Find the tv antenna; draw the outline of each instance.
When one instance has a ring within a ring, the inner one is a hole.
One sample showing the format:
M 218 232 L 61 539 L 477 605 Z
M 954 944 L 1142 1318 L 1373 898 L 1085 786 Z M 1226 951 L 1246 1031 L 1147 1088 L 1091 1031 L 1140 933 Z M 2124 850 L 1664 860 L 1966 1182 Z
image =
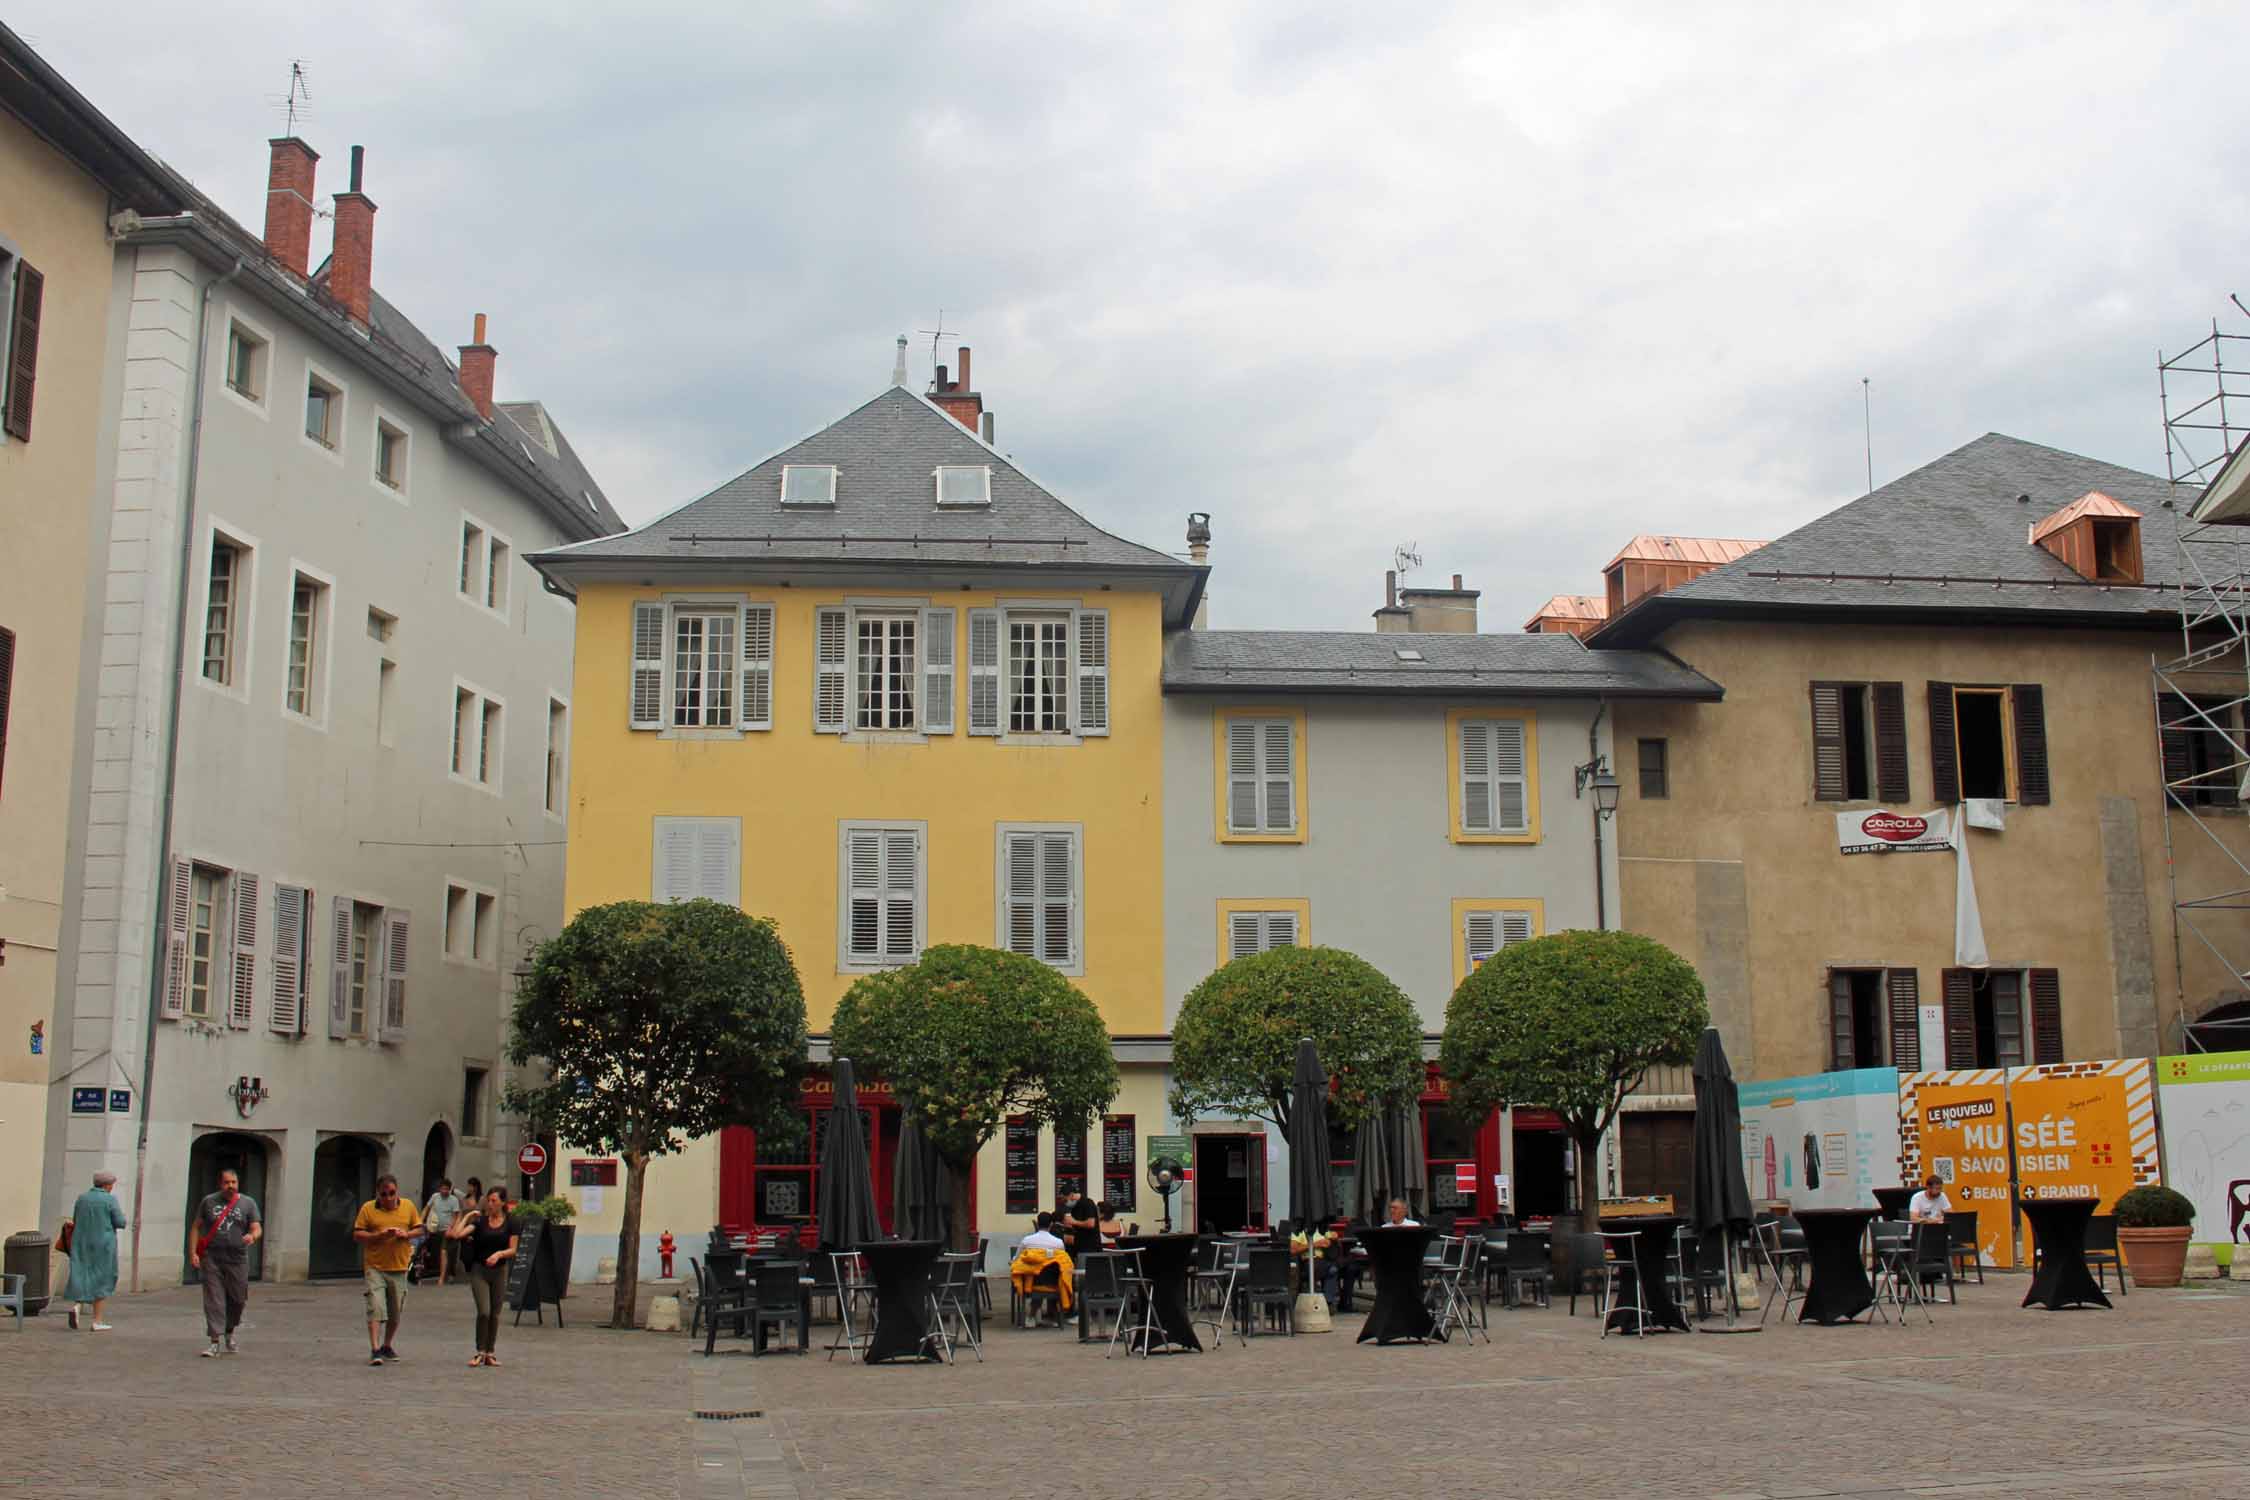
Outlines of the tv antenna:
M 292 59 L 290 63 L 290 78 L 287 92 L 280 98 L 268 97 L 269 103 L 285 112 L 285 136 L 295 136 L 299 119 L 309 115 L 310 96 L 303 59 Z
M 1410 542 L 1397 546 L 1394 550 L 1394 568 L 1402 587 L 1411 571 L 1423 565 L 1423 559 L 1418 550 L 1418 544 Z
M 947 330 L 944 326 L 942 306 L 937 317 L 937 326 L 932 329 L 917 330 L 917 333 L 925 334 L 931 337 L 932 363 L 934 368 L 943 355 L 942 345 L 944 340 L 950 337 L 956 338 L 961 336 L 958 330 Z

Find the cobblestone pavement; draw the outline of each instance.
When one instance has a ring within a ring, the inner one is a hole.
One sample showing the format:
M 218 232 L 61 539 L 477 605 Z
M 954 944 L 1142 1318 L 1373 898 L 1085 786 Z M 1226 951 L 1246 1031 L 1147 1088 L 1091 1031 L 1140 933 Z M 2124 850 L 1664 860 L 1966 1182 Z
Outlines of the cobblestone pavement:
M 984 1364 L 866 1368 L 814 1352 L 808 1359 L 693 1356 L 685 1339 L 594 1328 L 607 1300 L 581 1295 L 568 1328 L 502 1325 L 500 1370 L 466 1370 L 470 1302 L 462 1288 L 416 1290 L 396 1367 L 367 1369 L 356 1288 L 257 1287 L 240 1357 L 206 1362 L 193 1291 L 120 1300 L 115 1333 L 71 1335 L 55 1315 L 0 1330 L 0 1428 L 10 1435 L 0 1490 L 96 1496 L 200 1493 L 223 1454 L 242 1488 L 286 1495 L 368 1485 L 386 1461 L 412 1486 L 434 1452 L 454 1455 L 460 1480 L 431 1486 L 434 1495 L 539 1487 L 585 1496 L 712 1497 L 1143 1497 L 1394 1494 L 1806 1497 L 1834 1495 L 2250 1496 L 2250 1413 L 2241 1408 L 2242 1372 L 2250 1355 L 2250 1292 L 2217 1285 L 2133 1293 L 2110 1312 L 2020 1310 L 2022 1279 L 1996 1277 L 1925 1327 L 1772 1328 L 1755 1335 L 1599 1339 L 1589 1308 L 1494 1312 L 1491 1345 L 1359 1347 L 1348 1316 L 1330 1333 L 1150 1361 L 1114 1357 L 1053 1331 L 990 1330 Z M 697 1410 L 745 1416 L 695 1421 Z

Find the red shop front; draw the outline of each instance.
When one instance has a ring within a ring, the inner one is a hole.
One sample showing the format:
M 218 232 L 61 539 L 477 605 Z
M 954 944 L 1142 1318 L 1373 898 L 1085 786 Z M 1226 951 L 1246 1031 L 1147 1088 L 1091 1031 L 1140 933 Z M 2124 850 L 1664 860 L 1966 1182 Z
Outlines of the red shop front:
M 833 1112 L 833 1083 L 825 1070 L 809 1071 L 800 1079 L 798 1107 L 806 1117 L 805 1127 L 792 1144 L 761 1143 L 754 1129 L 727 1126 L 720 1137 L 719 1224 L 731 1232 L 781 1228 L 791 1230 L 807 1247 L 818 1243 L 817 1207 L 820 1153 Z M 887 1081 L 862 1079 L 855 1088 L 864 1137 L 869 1141 L 878 1218 L 885 1233 L 893 1231 L 893 1182 L 902 1116 L 892 1087 Z
M 1500 1207 L 1493 1178 L 1503 1171 L 1501 1149 L 1501 1113 L 1495 1110 L 1476 1120 L 1462 1120 L 1451 1108 L 1449 1088 L 1433 1063 L 1426 1064 L 1425 1081 L 1417 1111 L 1427 1169 L 1424 1203 L 1430 1213 L 1451 1212 L 1465 1219 L 1487 1218 Z M 1356 1173 L 1356 1134 L 1352 1131 L 1332 1126 L 1330 1149 L 1341 1203 L 1351 1204 Z M 1467 1176 L 1474 1185 L 1464 1192 L 1459 1183 Z

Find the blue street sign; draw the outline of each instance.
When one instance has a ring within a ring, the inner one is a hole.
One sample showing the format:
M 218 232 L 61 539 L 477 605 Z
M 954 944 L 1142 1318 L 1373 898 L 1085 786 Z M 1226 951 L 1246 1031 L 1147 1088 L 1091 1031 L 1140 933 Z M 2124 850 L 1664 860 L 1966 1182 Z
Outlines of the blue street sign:
M 112 1089 L 109 1093 L 109 1112 L 124 1114 L 131 1112 L 131 1098 L 130 1091 L 126 1089 Z
M 105 1090 L 98 1086 L 86 1087 L 74 1087 L 72 1093 L 72 1114 L 100 1114 L 104 1112 Z

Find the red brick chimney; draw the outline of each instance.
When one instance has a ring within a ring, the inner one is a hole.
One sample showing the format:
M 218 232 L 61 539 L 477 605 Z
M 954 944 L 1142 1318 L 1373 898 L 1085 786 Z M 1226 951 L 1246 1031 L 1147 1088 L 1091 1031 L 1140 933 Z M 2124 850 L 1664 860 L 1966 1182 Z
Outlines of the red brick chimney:
M 971 349 L 961 345 L 958 349 L 957 379 L 948 382 L 945 366 L 937 366 L 937 378 L 931 394 L 932 400 L 973 434 L 979 433 L 980 419 L 983 413 L 982 399 L 971 384 Z
M 329 293 L 358 325 L 365 327 L 369 321 L 371 290 L 372 228 L 377 207 L 362 191 L 363 147 L 352 147 L 349 191 L 335 195 L 333 248 L 329 271 Z
M 301 279 L 308 275 L 314 206 L 313 199 L 317 152 L 296 136 L 270 139 L 269 189 L 263 242 L 274 259 Z
M 463 392 L 486 421 L 492 420 L 497 350 L 486 343 L 487 315 L 479 313 L 474 318 L 474 343 L 459 348 L 459 383 Z

